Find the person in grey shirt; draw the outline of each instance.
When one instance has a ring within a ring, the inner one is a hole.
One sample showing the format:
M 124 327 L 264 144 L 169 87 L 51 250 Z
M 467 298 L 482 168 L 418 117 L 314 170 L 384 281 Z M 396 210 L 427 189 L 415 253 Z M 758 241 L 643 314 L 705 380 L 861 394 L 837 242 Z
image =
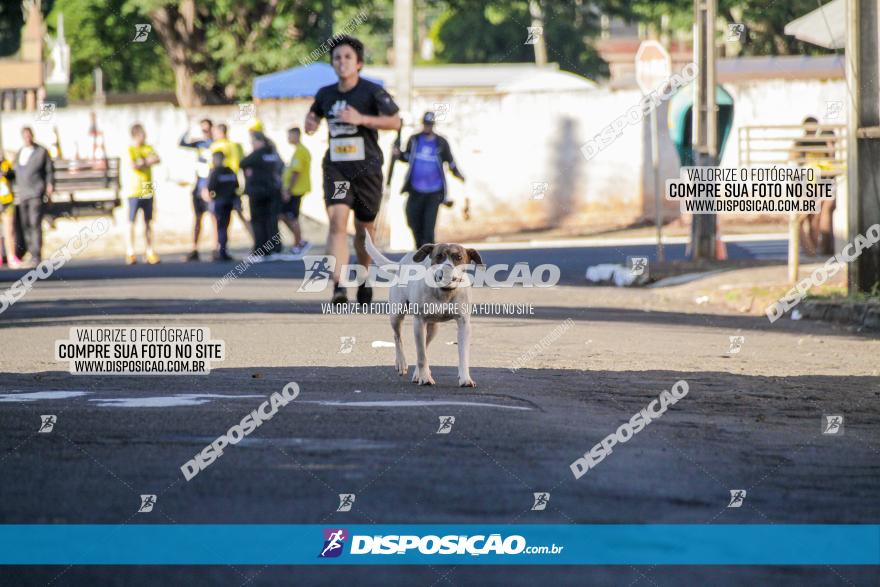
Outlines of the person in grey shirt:
M 34 142 L 32 129 L 25 126 L 22 130 L 23 146 L 16 155 L 14 165 L 15 203 L 19 214 L 27 248 L 31 255 L 31 264 L 39 264 L 42 259 L 42 223 L 45 199 L 54 192 L 54 166 L 47 150 Z

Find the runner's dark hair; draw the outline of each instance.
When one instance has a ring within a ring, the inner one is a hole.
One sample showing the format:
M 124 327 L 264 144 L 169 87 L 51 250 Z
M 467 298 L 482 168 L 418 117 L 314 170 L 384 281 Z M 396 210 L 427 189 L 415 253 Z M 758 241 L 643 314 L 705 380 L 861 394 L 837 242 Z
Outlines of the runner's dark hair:
M 331 62 L 333 57 L 333 52 L 338 47 L 342 45 L 349 45 L 355 52 L 359 63 L 364 63 L 364 44 L 357 38 L 347 35 L 343 35 L 339 37 L 331 39 L 332 47 L 330 54 Z

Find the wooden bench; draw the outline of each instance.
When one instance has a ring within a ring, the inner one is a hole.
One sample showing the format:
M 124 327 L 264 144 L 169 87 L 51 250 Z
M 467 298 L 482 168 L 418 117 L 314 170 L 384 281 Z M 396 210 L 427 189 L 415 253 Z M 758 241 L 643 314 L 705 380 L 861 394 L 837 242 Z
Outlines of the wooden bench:
M 109 158 L 101 161 L 57 159 L 53 161 L 55 186 L 54 192 L 46 206 L 45 214 L 50 223 L 60 217 L 74 218 L 112 216 L 114 209 L 121 204 L 120 197 L 120 158 Z M 76 198 L 77 193 L 107 189 L 112 192 L 112 197 L 96 198 Z

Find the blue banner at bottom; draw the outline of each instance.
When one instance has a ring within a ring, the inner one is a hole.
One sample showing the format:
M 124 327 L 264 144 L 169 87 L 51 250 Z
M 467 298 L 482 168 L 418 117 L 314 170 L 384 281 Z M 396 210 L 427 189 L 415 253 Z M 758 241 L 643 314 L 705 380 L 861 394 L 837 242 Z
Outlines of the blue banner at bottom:
M 611 565 L 880 565 L 880 525 L 445 525 L 194 525 L 0 525 L 0 565 L 267 565 L 366 564 Z

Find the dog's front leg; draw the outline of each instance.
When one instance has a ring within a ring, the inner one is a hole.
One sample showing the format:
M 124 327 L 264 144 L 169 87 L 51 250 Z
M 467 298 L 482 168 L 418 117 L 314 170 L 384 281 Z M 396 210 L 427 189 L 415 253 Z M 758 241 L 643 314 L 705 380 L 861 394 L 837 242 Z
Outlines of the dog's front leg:
M 470 339 L 471 330 L 470 327 L 470 315 L 464 315 L 457 318 L 458 334 L 458 342 L 459 364 L 458 374 L 459 376 L 459 385 L 462 387 L 476 387 L 475 383 L 471 377 L 469 371 L 469 361 Z
M 402 345 L 401 334 L 401 329 L 405 314 L 396 314 L 391 316 L 391 322 L 393 333 L 395 348 L 395 366 L 397 371 L 400 376 L 404 376 L 407 374 L 408 368 Z
M 428 363 L 427 356 L 427 344 L 426 340 L 427 334 L 427 323 L 423 318 L 416 316 L 414 320 L 414 333 L 417 352 L 417 368 L 415 369 L 412 382 L 416 382 L 420 385 L 434 385 L 435 383 L 432 377 Z

